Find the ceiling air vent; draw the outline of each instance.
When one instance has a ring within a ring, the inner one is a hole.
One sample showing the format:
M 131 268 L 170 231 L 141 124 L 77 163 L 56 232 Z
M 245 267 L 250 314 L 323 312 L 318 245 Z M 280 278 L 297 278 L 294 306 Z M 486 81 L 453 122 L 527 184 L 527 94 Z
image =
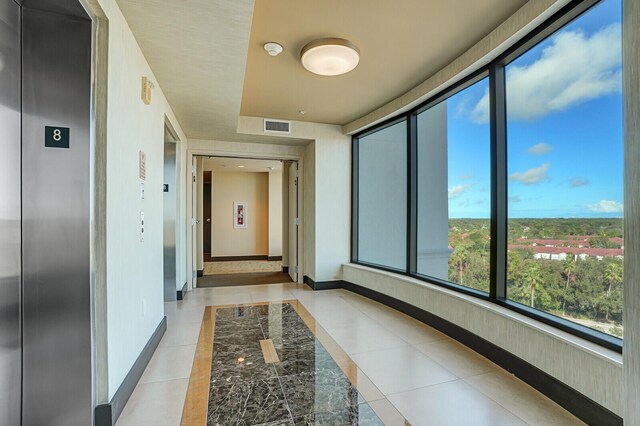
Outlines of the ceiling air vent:
M 290 127 L 292 122 L 288 121 L 280 120 L 264 119 L 264 132 L 269 133 L 290 134 L 291 132 Z

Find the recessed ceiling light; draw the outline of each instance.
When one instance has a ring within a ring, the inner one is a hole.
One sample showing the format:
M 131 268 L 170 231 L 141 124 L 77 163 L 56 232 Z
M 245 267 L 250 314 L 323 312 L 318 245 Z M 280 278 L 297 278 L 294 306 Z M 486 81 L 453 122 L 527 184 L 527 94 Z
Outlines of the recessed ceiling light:
M 299 112 L 298 110 L 299 114 L 304 115 L 306 114 L 306 110 L 299 110 Z
M 236 167 L 240 168 L 244 168 L 246 166 L 242 165 L 239 165 Z
M 309 71 L 319 75 L 328 76 L 334 76 L 347 73 L 354 69 L 359 63 L 359 52 L 356 46 L 348 40 L 337 38 L 325 38 L 313 41 L 305 46 L 301 52 L 301 64 Z
M 274 57 L 281 53 L 283 51 L 283 47 L 279 44 L 274 42 L 268 42 L 263 46 L 270 56 L 274 56 Z
M 271 166 L 267 168 L 270 170 L 272 171 L 276 168 Z

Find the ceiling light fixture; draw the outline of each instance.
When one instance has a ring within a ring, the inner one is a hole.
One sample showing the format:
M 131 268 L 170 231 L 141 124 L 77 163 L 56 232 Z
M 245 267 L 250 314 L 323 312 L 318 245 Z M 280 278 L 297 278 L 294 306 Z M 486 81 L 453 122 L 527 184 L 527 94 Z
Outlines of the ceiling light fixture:
M 242 165 L 239 165 L 236 167 L 240 168 L 244 168 L 246 166 Z
M 359 51 L 355 45 L 348 40 L 337 38 L 323 38 L 311 42 L 304 47 L 301 52 L 301 62 L 305 69 L 316 74 L 326 76 L 335 76 L 347 73 L 354 69 L 359 64 Z
M 280 44 L 273 42 L 268 42 L 263 46 L 270 56 L 274 56 L 274 57 L 283 52 L 283 48 Z

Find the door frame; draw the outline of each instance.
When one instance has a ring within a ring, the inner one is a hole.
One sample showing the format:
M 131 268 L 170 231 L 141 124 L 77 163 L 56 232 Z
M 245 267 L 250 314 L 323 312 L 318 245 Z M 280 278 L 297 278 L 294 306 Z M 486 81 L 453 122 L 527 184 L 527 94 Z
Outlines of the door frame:
M 199 148 L 197 149 L 187 148 L 187 164 L 193 164 L 195 157 L 200 156 L 253 159 L 270 160 L 281 160 L 296 161 L 298 164 L 298 208 L 299 216 L 297 258 L 298 256 L 298 283 L 303 283 L 304 272 L 303 251 L 304 243 L 304 211 L 303 156 L 299 155 L 295 155 L 279 154 L 273 155 L 251 152 L 237 152 L 217 149 Z M 194 266 L 196 262 L 197 250 L 194 238 L 194 232 L 187 232 L 187 265 L 188 291 L 193 290 L 196 286 L 197 278 L 194 272 Z M 193 172 L 190 168 L 187 173 L 187 186 L 186 190 L 187 207 L 186 224 L 189 230 L 194 228 L 195 213 L 193 206 L 196 195 L 191 183 L 193 178 Z

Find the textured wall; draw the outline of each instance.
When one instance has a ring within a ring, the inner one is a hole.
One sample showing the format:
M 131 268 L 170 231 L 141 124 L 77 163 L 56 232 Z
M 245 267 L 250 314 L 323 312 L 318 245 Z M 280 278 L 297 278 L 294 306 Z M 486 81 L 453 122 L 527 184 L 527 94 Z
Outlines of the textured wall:
M 169 118 L 180 139 L 186 139 L 153 74 L 117 5 L 115 0 L 99 0 L 100 5 L 109 21 L 108 44 L 107 135 L 106 260 L 106 302 L 103 294 L 95 303 L 106 304 L 106 320 L 96 322 L 96 336 L 106 348 L 108 392 L 104 393 L 100 384 L 98 403 L 111 399 L 164 315 L 163 288 L 163 255 L 162 192 L 151 189 L 161 187 L 163 179 L 163 150 L 165 115 Z M 138 150 L 146 152 L 147 175 L 145 200 L 141 199 L 138 172 Z M 148 77 L 156 84 L 151 105 L 144 105 L 139 96 L 142 75 Z M 140 242 L 140 210 L 145 212 L 145 242 Z
M 301 218 L 301 226 L 303 226 L 304 240 L 304 244 L 302 262 L 302 273 L 314 280 L 316 279 L 316 189 L 315 180 L 316 182 L 316 162 L 315 141 L 306 146 L 303 175 L 303 194 L 299 196 L 299 200 L 303 198 L 303 215 Z
M 624 230 L 625 234 L 624 287 L 624 358 L 625 380 L 625 423 L 631 425 L 640 425 L 640 195 L 640 171 L 638 167 L 640 161 L 640 79 L 640 3 L 636 0 L 623 0 L 623 57 L 624 67 L 623 71 L 624 111 L 625 197 L 625 219 Z

